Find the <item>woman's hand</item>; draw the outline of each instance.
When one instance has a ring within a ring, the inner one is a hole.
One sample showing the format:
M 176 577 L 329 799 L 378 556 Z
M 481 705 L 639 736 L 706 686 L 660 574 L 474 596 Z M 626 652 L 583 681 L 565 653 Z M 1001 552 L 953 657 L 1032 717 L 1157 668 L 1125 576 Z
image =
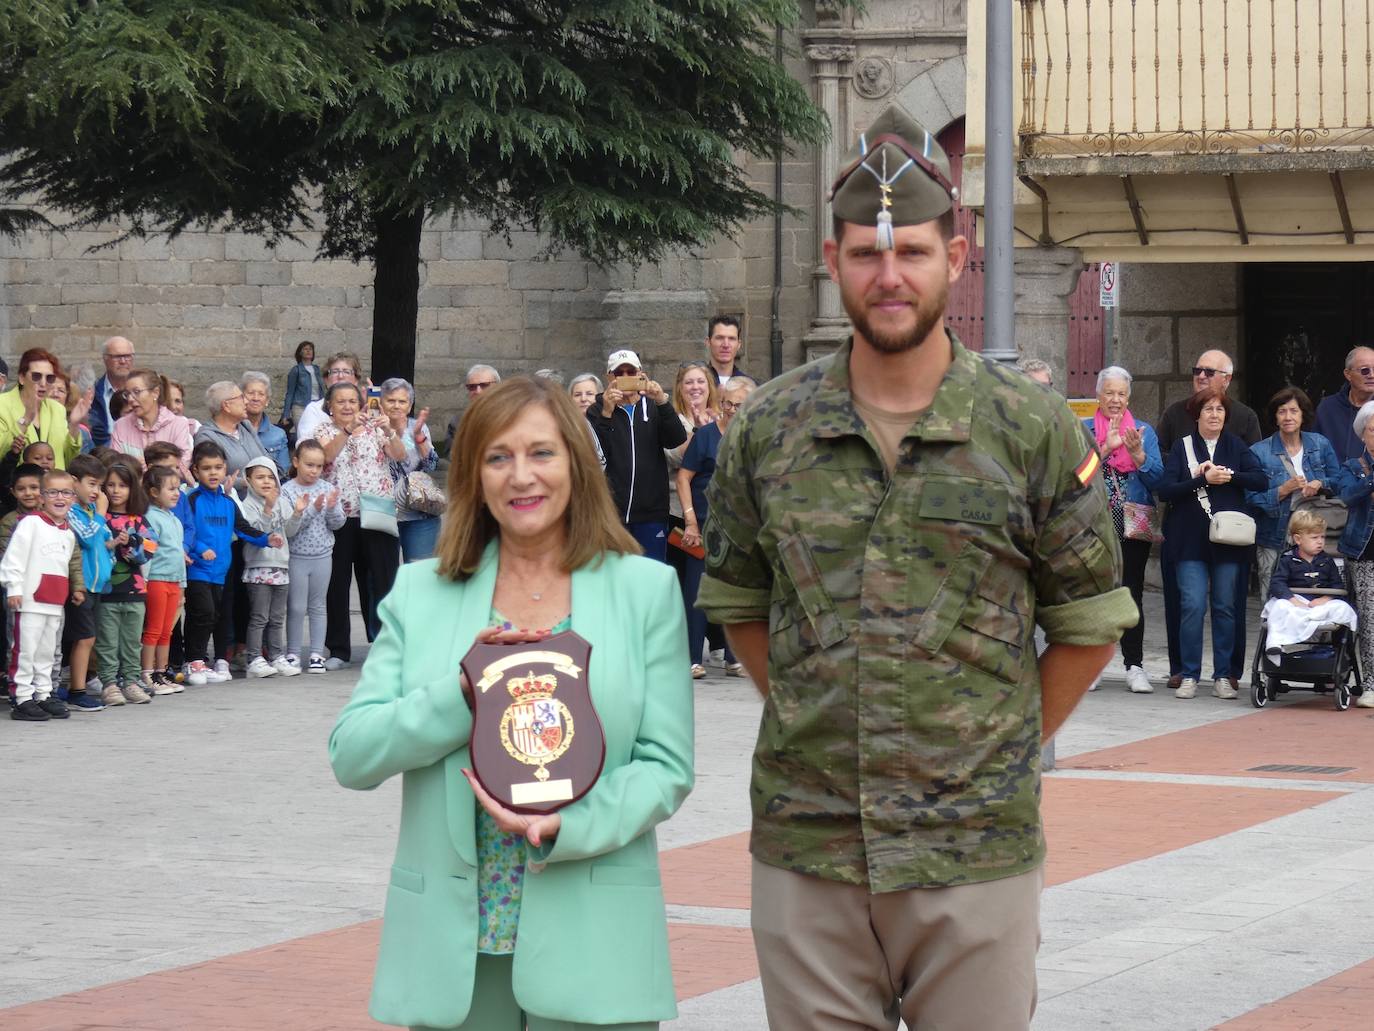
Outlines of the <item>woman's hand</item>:
M 687 547 L 698 547 L 701 543 L 701 535 L 698 526 L 694 520 L 686 522 L 683 530 L 682 541 L 683 545 Z
M 1200 470 L 1208 484 L 1215 485 L 1223 485 L 1231 481 L 1233 473 L 1229 468 L 1210 463 L 1205 463 Z
M 1298 490 L 1305 490 L 1306 481 L 1301 477 L 1293 476 L 1278 486 L 1278 496 L 1279 500 L 1285 499 Z
M 1107 435 L 1103 447 L 1105 453 L 1109 454 L 1125 443 L 1120 431 L 1121 416 L 1117 416 L 1110 419 Z
M 477 800 L 504 833 L 523 835 L 533 847 L 537 847 L 546 842 L 552 842 L 561 828 L 561 814 L 555 813 L 542 815 L 517 813 L 504 807 L 487 793 L 469 769 L 463 769 L 463 773 L 470 785 Z
M 422 408 L 416 417 L 412 432 L 412 438 L 415 443 L 417 450 L 422 457 L 427 456 L 431 448 L 429 435 L 426 429 L 429 412 L 429 408 Z
M 474 644 L 513 644 L 536 643 L 545 639 L 551 632 L 547 629 L 534 630 L 522 629 L 509 629 L 494 626 L 482 629 L 476 636 Z M 461 689 L 471 708 L 473 702 L 472 687 L 460 670 L 459 678 Z
M 92 387 L 85 392 L 73 408 L 69 416 L 69 429 L 75 434 L 80 424 L 85 418 L 91 409 L 94 398 L 94 388 Z
M 1303 497 L 1308 498 L 1315 497 L 1321 490 L 1323 486 L 1323 482 L 1319 480 L 1310 480 L 1304 482 L 1302 489 Z

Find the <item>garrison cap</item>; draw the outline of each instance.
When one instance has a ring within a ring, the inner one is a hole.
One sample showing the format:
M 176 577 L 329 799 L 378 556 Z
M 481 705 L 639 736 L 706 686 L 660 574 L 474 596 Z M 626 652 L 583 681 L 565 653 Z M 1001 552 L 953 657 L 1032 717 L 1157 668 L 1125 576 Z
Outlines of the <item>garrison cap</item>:
M 936 219 L 950 209 L 959 192 L 952 182 L 948 157 L 934 137 L 895 103 L 884 109 L 845 157 L 830 194 L 834 217 L 857 224 L 876 224 L 879 230 L 878 249 L 892 248 L 892 225 L 914 225 Z

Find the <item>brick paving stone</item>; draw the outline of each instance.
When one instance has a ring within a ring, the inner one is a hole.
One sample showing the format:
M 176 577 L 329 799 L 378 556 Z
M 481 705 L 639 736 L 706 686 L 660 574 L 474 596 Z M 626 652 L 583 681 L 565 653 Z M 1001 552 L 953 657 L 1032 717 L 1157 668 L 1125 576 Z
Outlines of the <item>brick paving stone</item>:
M 1352 967 L 1334 976 L 1218 1026 L 1217 1031 L 1355 1031 L 1367 1031 L 1374 1023 L 1374 959 Z

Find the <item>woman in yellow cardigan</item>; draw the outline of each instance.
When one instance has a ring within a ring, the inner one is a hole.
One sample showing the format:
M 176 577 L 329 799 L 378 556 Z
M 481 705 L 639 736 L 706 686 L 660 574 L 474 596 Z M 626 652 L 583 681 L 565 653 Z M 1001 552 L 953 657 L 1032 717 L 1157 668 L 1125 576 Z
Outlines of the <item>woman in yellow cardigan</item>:
M 331 734 L 330 753 L 336 777 L 346 788 L 369 789 L 401 773 L 403 806 L 370 1011 L 378 1021 L 417 1028 L 507 1029 L 652 1028 L 676 1015 L 654 827 L 678 809 L 693 783 L 693 714 L 684 614 L 672 569 L 644 558 L 619 521 L 579 411 L 554 382 L 517 377 L 480 396 L 463 418 L 448 479 L 449 501 L 436 558 L 404 566 L 380 609 L 382 625 L 357 687 Z M 530 642 L 569 627 L 592 645 L 588 683 L 607 739 L 604 770 L 588 794 L 554 814 L 530 818 L 502 808 L 470 776 L 472 715 L 458 664 L 474 641 Z
M 68 461 L 81 452 L 80 424 L 92 404 L 93 392 L 88 391 L 68 413 L 64 404 L 49 395 L 59 376 L 60 362 L 53 354 L 40 348 L 33 348 L 24 352 L 20 359 L 17 389 L 0 394 L 0 457 L 12 450 L 18 452 L 30 443 L 41 441 L 49 443 L 54 451 L 56 468 L 65 469 Z

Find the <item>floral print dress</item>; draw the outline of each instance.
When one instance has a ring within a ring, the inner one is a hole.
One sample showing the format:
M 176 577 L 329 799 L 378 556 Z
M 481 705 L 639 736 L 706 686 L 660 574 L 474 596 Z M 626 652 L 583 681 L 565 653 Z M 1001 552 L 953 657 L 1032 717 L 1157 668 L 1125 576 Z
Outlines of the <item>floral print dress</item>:
M 489 814 L 479 807 L 477 814 L 476 837 L 478 864 L 478 951 L 485 954 L 504 955 L 514 952 L 521 903 L 525 865 L 525 840 L 523 835 L 503 833 Z M 493 609 L 491 615 L 492 625 L 512 630 L 514 626 Z M 571 629 L 571 617 L 565 617 L 550 632 L 557 633 Z
M 345 516 L 349 518 L 358 517 L 360 513 L 360 494 L 367 493 L 389 497 L 393 496 L 394 486 L 391 471 L 391 460 L 385 449 L 385 435 L 381 429 L 376 428 L 359 436 L 350 434 L 347 442 L 332 463 L 325 464 L 324 479 L 334 483 L 340 491 L 340 502 Z M 315 438 L 322 446 L 344 431 L 330 420 L 315 430 Z

